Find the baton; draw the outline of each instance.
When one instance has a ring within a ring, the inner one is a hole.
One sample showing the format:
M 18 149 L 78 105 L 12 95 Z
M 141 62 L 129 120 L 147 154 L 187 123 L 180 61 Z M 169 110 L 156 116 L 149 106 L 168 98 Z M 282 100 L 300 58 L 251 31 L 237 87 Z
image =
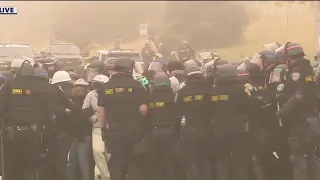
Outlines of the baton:
M 279 126 L 282 127 L 283 127 L 282 119 L 279 117 Z M 278 112 L 280 109 L 280 107 L 278 102 L 277 101 L 277 106 Z

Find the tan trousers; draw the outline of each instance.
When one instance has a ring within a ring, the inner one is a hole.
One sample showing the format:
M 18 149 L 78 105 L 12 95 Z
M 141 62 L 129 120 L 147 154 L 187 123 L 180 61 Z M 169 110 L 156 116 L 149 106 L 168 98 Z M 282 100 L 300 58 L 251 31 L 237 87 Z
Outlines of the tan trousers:
M 92 144 L 94 160 L 97 167 L 100 173 L 101 178 L 104 180 L 110 179 L 110 176 L 109 171 L 107 165 L 107 160 L 106 155 L 107 153 L 104 142 L 103 143 L 101 135 L 94 132 L 92 134 Z

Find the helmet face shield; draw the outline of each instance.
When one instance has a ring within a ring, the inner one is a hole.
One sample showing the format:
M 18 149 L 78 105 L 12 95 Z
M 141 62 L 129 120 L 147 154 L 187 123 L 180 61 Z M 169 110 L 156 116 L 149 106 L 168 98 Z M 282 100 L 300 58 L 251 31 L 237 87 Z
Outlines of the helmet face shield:
M 251 59 L 250 63 L 255 64 L 259 67 L 260 71 L 262 71 L 264 69 L 263 64 L 262 55 L 258 54 L 257 54 Z
M 165 64 L 158 62 L 151 62 L 149 65 L 148 71 L 149 70 L 157 70 L 155 71 L 160 70 L 164 70 L 165 66 Z
M 86 80 L 90 82 L 94 79 L 93 78 L 99 74 L 99 69 L 97 68 L 88 68 L 86 72 Z

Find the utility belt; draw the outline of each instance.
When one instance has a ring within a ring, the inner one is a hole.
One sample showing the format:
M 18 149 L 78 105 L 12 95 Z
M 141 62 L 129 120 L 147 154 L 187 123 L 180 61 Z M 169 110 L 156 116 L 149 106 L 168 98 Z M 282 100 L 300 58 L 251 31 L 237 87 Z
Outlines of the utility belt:
M 168 129 L 172 129 L 176 127 L 172 125 L 165 125 L 163 126 L 152 126 L 152 129 L 163 129 L 167 128 Z
M 33 132 L 31 133 L 39 133 L 40 137 L 41 135 L 41 141 L 42 139 L 43 133 L 45 129 L 45 127 L 44 125 L 32 124 L 33 125 L 15 126 L 8 126 L 4 128 L 4 133 L 5 137 L 11 140 L 18 138 L 22 138 L 27 133 Z

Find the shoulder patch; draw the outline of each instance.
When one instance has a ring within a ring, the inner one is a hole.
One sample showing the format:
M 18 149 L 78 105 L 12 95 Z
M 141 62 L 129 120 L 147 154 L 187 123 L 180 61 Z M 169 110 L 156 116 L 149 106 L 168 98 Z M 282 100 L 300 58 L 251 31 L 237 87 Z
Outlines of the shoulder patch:
M 251 91 L 253 90 L 253 86 L 251 84 L 247 83 L 244 85 L 245 88 Z
M 105 92 L 106 95 L 110 95 L 113 94 L 113 89 L 106 89 Z
M 23 92 L 23 90 L 21 89 L 12 89 L 12 94 L 17 95 L 24 93 Z
M 195 95 L 194 98 L 196 101 L 203 100 L 203 95 Z
M 284 84 L 282 83 L 277 86 L 277 91 L 280 92 L 284 89 Z
M 26 89 L 25 92 L 26 95 L 31 95 L 32 91 L 30 89 Z
M 186 102 L 191 102 L 192 100 L 192 96 L 185 96 L 187 97 L 183 97 L 183 101 Z
M 300 73 L 292 73 L 292 80 L 295 81 L 299 80 L 300 76 Z

